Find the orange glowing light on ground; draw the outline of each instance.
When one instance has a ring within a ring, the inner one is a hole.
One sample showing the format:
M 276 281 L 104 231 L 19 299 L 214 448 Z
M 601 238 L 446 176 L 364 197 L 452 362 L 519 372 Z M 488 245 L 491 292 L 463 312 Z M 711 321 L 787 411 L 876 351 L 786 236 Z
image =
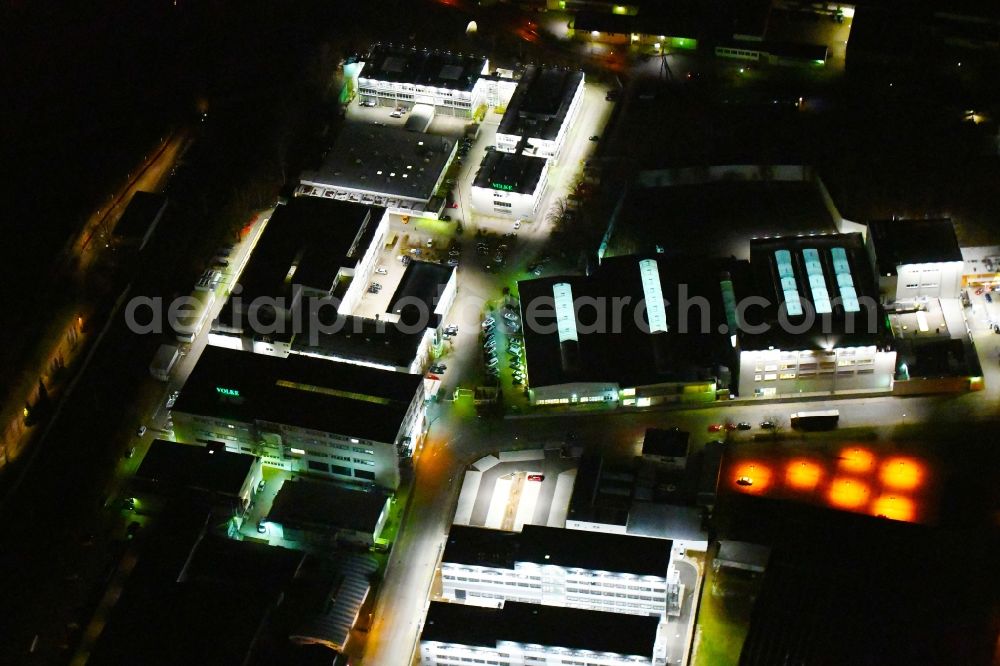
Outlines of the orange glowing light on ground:
M 853 473 L 865 473 L 871 471 L 874 465 L 874 456 L 871 451 L 863 448 L 854 447 L 843 449 L 840 453 L 840 460 L 839 465 L 842 470 Z
M 742 492 L 753 493 L 761 493 L 767 490 L 771 483 L 772 471 L 769 467 L 758 462 L 744 462 L 736 466 L 733 471 L 732 478 L 733 487 Z M 749 486 L 744 483 L 737 483 L 740 479 L 751 482 Z
M 915 516 L 915 508 L 913 503 L 909 498 L 893 495 L 883 495 L 874 502 L 871 511 L 872 515 L 899 521 L 912 521 Z
M 922 485 L 925 475 L 925 467 L 920 461 L 910 458 L 897 457 L 885 460 L 882 464 L 880 472 L 880 480 L 888 487 L 899 490 L 912 490 Z
M 788 463 L 785 477 L 786 483 L 789 487 L 798 490 L 813 490 L 818 484 L 822 476 L 823 472 L 822 468 L 814 462 L 807 460 L 793 460 Z
M 868 485 L 856 479 L 848 478 L 837 478 L 831 483 L 828 495 L 828 499 L 833 506 L 844 509 L 858 509 L 868 501 L 870 492 Z

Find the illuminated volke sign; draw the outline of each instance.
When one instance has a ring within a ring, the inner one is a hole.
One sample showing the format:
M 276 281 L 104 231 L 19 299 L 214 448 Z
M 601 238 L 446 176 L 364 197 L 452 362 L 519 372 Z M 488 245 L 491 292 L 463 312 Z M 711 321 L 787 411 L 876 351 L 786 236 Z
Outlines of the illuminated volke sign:
M 492 188 L 499 190 L 506 191 L 513 191 L 515 186 L 508 184 L 493 182 L 491 184 Z
M 216 391 L 221 395 L 231 397 L 239 397 L 240 395 L 239 390 L 230 388 L 222 387 L 216 387 Z

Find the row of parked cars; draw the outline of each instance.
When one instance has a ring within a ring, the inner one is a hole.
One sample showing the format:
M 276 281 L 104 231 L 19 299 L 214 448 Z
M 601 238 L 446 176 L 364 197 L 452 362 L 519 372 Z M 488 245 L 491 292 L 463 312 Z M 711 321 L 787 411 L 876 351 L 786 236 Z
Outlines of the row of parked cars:
M 488 315 L 482 323 L 483 333 L 483 351 L 487 374 L 494 378 L 498 378 L 500 361 L 497 351 L 501 341 L 497 334 L 497 321 L 502 322 L 508 334 L 507 338 L 506 355 L 514 386 L 522 386 L 526 378 L 523 357 L 523 342 L 519 334 L 520 326 L 519 318 L 512 306 L 507 305 L 499 311 Z

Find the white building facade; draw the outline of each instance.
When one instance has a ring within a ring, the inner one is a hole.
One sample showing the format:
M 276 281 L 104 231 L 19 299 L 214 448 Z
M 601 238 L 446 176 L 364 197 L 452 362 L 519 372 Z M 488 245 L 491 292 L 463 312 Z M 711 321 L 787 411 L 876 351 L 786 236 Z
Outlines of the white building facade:
M 964 270 L 964 262 L 960 261 L 943 262 L 899 265 L 895 276 L 891 276 L 885 281 L 888 285 L 895 281 L 895 302 L 904 302 L 932 298 L 959 298 Z M 888 290 L 891 295 L 892 291 L 891 285 Z
M 503 152 L 513 153 L 517 152 L 522 139 L 526 139 L 526 144 L 522 150 L 523 154 L 557 160 L 561 152 L 565 139 L 577 116 L 583 100 L 585 77 L 580 73 L 577 83 L 565 92 L 567 105 L 565 115 L 558 121 L 558 127 L 538 135 L 523 125 L 521 130 L 506 131 L 507 126 L 518 127 L 517 123 L 510 122 L 506 123 L 502 120 L 496 135 L 496 149 Z M 516 117 L 520 112 L 516 93 L 505 113 Z
M 644 576 L 516 561 L 513 569 L 441 562 L 442 596 L 446 599 L 474 605 L 496 607 L 500 606 L 506 601 L 516 601 L 589 610 L 638 615 L 656 615 L 664 619 L 667 612 L 669 574 L 665 572 L 663 576 Z
M 525 220 L 532 220 L 542 211 L 538 210 L 548 182 L 549 159 L 527 158 L 521 159 L 537 159 L 540 163 L 540 173 L 536 179 L 533 177 L 521 186 L 494 181 L 485 177 L 481 179 L 477 177 L 471 188 L 471 204 L 474 210 L 485 215 Z M 489 154 L 483 164 L 483 169 L 490 159 Z
M 479 664 L 499 666 L 599 666 L 640 665 L 659 666 L 666 663 L 666 638 L 655 618 L 508 602 L 502 608 L 490 609 L 433 601 L 429 605 L 420 640 L 420 659 L 423 665 L 458 666 L 462 664 Z
M 896 350 L 881 350 L 873 345 L 854 347 L 835 348 L 828 350 L 784 350 L 778 349 L 741 351 L 740 357 L 739 394 L 745 397 L 768 397 L 791 396 L 812 393 L 834 393 L 850 391 L 892 391 L 896 362 Z

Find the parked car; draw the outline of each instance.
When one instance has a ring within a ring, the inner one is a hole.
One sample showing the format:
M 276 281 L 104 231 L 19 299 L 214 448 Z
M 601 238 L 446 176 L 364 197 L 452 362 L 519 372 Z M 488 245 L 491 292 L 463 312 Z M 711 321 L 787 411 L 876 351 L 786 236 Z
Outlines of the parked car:
M 266 521 L 262 520 L 257 523 L 257 532 L 263 534 L 267 533 Z
M 493 317 L 487 317 L 482 323 L 482 329 L 486 329 L 495 325 L 496 321 Z
M 458 329 L 458 327 L 454 325 L 450 325 L 445 328 L 445 333 L 452 335 L 457 335 Z
M 518 319 L 517 315 L 511 312 L 505 312 L 503 315 L 504 318 L 510 321 L 516 322 L 519 320 Z
M 380 275 L 388 275 L 388 270 L 384 267 L 380 266 L 375 269 L 376 273 Z
M 393 118 L 401 118 L 402 114 L 398 111 L 394 111 L 390 113 L 390 117 Z
M 457 267 L 459 263 L 458 259 L 454 257 L 450 257 L 446 262 L 446 265 L 450 267 Z
M 528 474 L 526 478 L 528 481 L 532 481 L 541 482 L 545 478 L 543 474 Z
M 447 367 L 445 364 L 435 364 L 430 366 L 429 371 L 435 374 L 442 374 L 446 371 Z
M 737 424 L 737 429 L 743 431 L 750 430 L 751 428 L 752 427 L 750 423 L 746 422 L 740 422 L 738 423 Z
M 775 429 L 776 426 L 774 422 L 765 420 L 759 424 L 761 429 L 770 430 Z
M 136 436 L 142 438 L 147 431 L 147 427 L 144 425 L 139 425 L 136 430 Z
M 708 432 L 718 432 L 723 430 L 724 426 L 721 424 L 710 424 L 708 427 Z
M 360 102 L 360 106 L 365 107 L 374 107 L 376 106 L 376 102 L 371 100 L 363 100 Z
M 135 447 L 133 446 L 126 450 L 124 457 L 127 459 L 131 459 L 134 456 L 135 452 Z

